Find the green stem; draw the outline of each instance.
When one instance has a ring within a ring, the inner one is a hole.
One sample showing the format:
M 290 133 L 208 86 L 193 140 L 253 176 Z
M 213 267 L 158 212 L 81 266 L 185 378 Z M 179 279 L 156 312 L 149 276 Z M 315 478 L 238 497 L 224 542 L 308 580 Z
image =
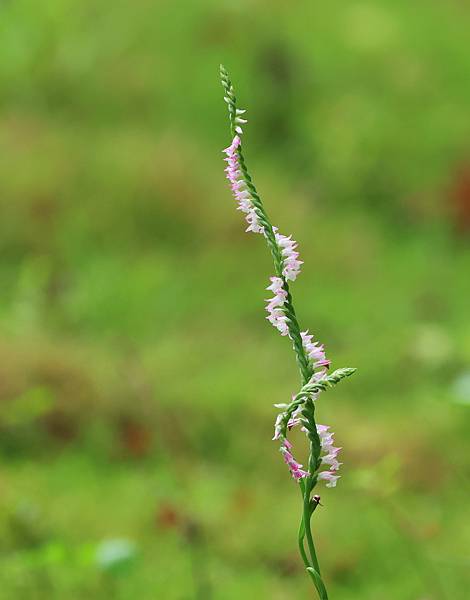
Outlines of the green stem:
M 311 519 L 312 511 L 310 503 L 311 484 L 308 480 L 305 489 L 303 509 L 303 518 L 305 530 L 309 552 L 311 556 L 312 564 L 319 575 L 320 573 L 320 568 L 317 557 L 312 534 L 311 529 Z
M 308 479 L 305 486 L 305 491 L 303 497 L 303 516 L 302 521 L 304 529 L 312 565 L 315 573 L 311 569 L 307 569 L 312 577 L 319 596 L 321 600 L 328 600 L 328 596 L 327 591 L 321 576 L 320 568 L 316 553 L 315 547 L 311 530 L 311 518 L 314 508 L 312 509 L 310 502 L 310 496 L 312 488 L 311 480 Z
M 276 276 L 281 278 L 283 282 L 283 287 L 287 294 L 283 307 L 287 320 L 289 335 L 292 342 L 301 376 L 302 387 L 309 383 L 313 374 L 313 370 L 304 348 L 300 328 L 293 304 L 287 281 L 283 274 L 283 259 L 281 250 L 276 239 L 275 231 L 269 219 L 246 166 L 240 143 L 236 150 L 240 169 L 260 224 L 263 228 L 265 237 L 272 254 Z M 303 514 L 299 528 L 298 539 L 299 550 L 305 566 L 315 585 L 321 600 L 328 600 L 327 592 L 321 577 L 311 530 L 311 517 L 316 506 L 312 507 L 310 501 L 311 492 L 316 483 L 315 473 L 319 466 L 320 442 L 316 428 L 314 413 L 315 409 L 312 399 L 307 397 L 302 414 L 304 418 L 302 422 L 306 425 L 310 442 L 309 471 L 311 475 L 304 482 L 301 478 L 299 482 L 303 498 Z M 232 139 L 237 133 L 239 112 L 236 107 L 236 99 L 233 87 L 225 68 L 221 65 L 220 71 L 229 113 Z M 303 543 L 306 536 L 311 562 L 309 560 Z
M 298 543 L 299 551 L 306 569 L 314 584 L 316 588 L 316 584 L 315 577 L 311 570 L 311 564 L 306 553 L 304 545 L 305 530 L 304 518 L 302 514 L 298 535 Z M 304 496 L 305 488 L 303 480 L 300 480 L 299 483 L 302 496 Z
M 310 496 L 312 489 L 311 481 L 304 482 L 301 478 L 299 485 L 303 500 L 303 512 L 299 529 L 298 540 L 299 550 L 306 569 L 312 580 L 318 593 L 320 600 L 328 600 L 327 592 L 324 584 L 321 578 L 319 565 L 315 550 L 311 529 L 311 517 L 317 505 L 311 508 L 310 501 Z M 311 560 L 310 562 L 305 551 L 304 541 L 306 535 Z
M 305 530 L 303 517 L 302 517 L 299 529 L 298 540 L 298 544 L 300 553 L 306 569 L 314 584 L 318 590 L 314 574 L 311 570 L 311 564 L 309 560 L 305 551 L 304 544 Z
M 311 565 L 306 554 L 304 545 L 305 531 L 303 516 L 302 517 L 299 528 L 298 539 L 299 552 L 300 552 L 302 559 L 306 567 L 312 566 Z

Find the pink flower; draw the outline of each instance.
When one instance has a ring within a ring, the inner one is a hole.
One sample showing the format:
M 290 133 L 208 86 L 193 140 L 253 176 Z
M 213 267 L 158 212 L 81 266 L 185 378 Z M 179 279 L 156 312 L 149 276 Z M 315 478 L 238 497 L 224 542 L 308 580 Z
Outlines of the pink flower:
M 287 297 L 287 293 L 283 287 L 283 280 L 278 277 L 270 277 L 271 285 L 266 288 L 266 289 L 274 293 L 274 297 L 266 300 L 267 304 L 266 309 L 268 313 L 267 319 L 272 325 L 278 329 L 283 336 L 288 335 L 287 317 L 284 312 L 283 309 L 284 304 Z
M 234 157 L 237 151 L 237 150 L 241 143 L 241 139 L 237 134 L 233 139 L 230 145 L 222 151 L 229 157 Z
M 335 487 L 339 476 L 336 474 L 341 464 L 337 459 L 337 457 L 341 448 L 337 447 L 334 447 L 333 433 L 329 432 L 330 427 L 325 425 L 317 424 L 317 432 L 320 438 L 321 452 L 321 464 L 329 467 L 328 470 L 318 473 L 318 479 L 327 481 L 327 487 Z
M 330 431 L 330 427 L 325 425 L 317 424 L 317 432 L 320 438 L 321 454 L 320 452 L 321 465 L 327 466 L 327 469 L 317 473 L 318 479 L 326 481 L 326 487 L 335 487 L 337 482 L 340 477 L 337 472 L 342 463 L 339 462 L 337 457 L 341 449 L 334 446 L 334 434 Z M 285 433 L 283 430 L 283 421 L 286 417 L 286 413 L 282 412 L 276 417 L 275 430 L 273 440 L 282 440 L 280 450 L 283 456 L 284 460 L 288 466 L 294 479 L 298 479 L 309 476 L 308 471 L 303 470 L 302 465 L 296 461 L 291 452 L 292 446 L 290 442 L 284 437 Z M 287 426 L 288 430 L 302 422 L 300 416 L 302 408 L 300 405 L 292 414 L 288 422 Z M 287 408 L 289 405 L 277 405 L 278 408 Z M 307 432 L 306 428 L 302 427 L 303 431 Z
M 308 330 L 301 332 L 301 336 L 304 349 L 313 369 L 322 368 L 322 374 L 325 374 L 330 365 L 331 361 L 326 358 L 324 346 L 318 343 L 313 341 L 313 335 L 309 334 Z
M 281 250 L 281 253 L 283 261 L 283 275 L 288 280 L 294 281 L 300 272 L 300 267 L 303 262 L 299 260 L 299 254 L 296 250 L 297 246 L 297 241 L 292 240 L 292 236 L 287 237 L 277 232 L 277 228 L 275 226 L 274 229 L 276 241 Z
M 281 426 L 284 415 L 283 413 L 279 413 L 276 418 L 274 429 L 274 437 L 271 439 L 274 441 L 280 439 L 282 435 L 282 428 Z
M 281 293 L 283 294 L 283 297 L 287 297 L 287 293 L 285 291 L 283 286 L 284 284 L 281 278 L 272 276 L 274 277 L 270 277 L 271 285 L 266 288 L 276 294 Z
M 283 456 L 284 460 L 288 466 L 293 478 L 297 480 L 309 476 L 309 472 L 302 469 L 302 465 L 295 460 L 291 452 L 292 446 L 288 440 L 284 439 L 282 444 L 280 450 Z
M 336 484 L 340 476 L 336 475 L 332 472 L 328 471 L 323 471 L 318 474 L 318 479 L 327 481 L 326 486 L 332 488 L 332 487 L 336 487 Z
M 331 471 L 337 471 L 342 463 L 339 463 L 337 459 L 335 454 L 331 453 L 333 454 L 324 455 L 321 460 L 322 460 L 322 464 L 328 465 L 329 466 Z
M 252 231 L 258 233 L 264 233 L 264 229 L 259 223 L 259 218 L 254 206 L 252 197 L 244 179 L 242 170 L 239 162 L 238 149 L 241 143 L 239 135 L 235 135 L 230 145 L 222 151 L 228 156 L 224 160 L 229 164 L 225 169 L 227 179 L 229 180 L 233 194 L 238 203 L 238 209 L 245 213 L 248 224 L 246 231 Z M 245 122 L 245 120 L 237 117 L 236 122 Z M 237 132 L 241 134 L 241 128 L 236 128 Z
M 290 418 L 287 423 L 287 429 L 291 430 L 294 426 L 295 427 L 301 423 L 300 414 L 301 416 L 302 406 L 298 406 L 292 413 Z M 282 438 L 282 425 L 285 415 L 284 411 L 277 415 L 274 428 L 274 436 L 271 440 L 277 440 Z M 287 404 L 275 404 L 274 406 L 277 408 L 281 408 L 285 409 L 289 408 Z M 306 428 L 302 427 L 302 431 L 306 432 Z M 295 396 L 294 394 L 291 399 L 294 400 Z

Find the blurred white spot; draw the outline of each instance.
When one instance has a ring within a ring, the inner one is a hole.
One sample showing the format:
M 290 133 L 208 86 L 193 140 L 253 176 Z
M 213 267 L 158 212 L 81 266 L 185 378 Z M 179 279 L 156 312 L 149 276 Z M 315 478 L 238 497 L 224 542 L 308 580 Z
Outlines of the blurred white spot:
M 470 371 L 466 371 L 458 376 L 454 381 L 452 385 L 452 393 L 454 397 L 454 401 L 459 404 L 466 405 L 470 405 Z
M 99 544 L 96 551 L 96 561 L 99 567 L 105 570 L 121 570 L 119 569 L 126 566 L 136 557 L 136 546 L 133 542 L 126 539 L 117 539 L 106 540 Z

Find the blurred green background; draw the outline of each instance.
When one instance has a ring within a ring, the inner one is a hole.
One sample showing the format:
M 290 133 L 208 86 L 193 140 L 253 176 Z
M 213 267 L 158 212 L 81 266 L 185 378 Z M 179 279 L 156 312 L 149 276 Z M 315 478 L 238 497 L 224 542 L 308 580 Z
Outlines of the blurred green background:
M 249 119 L 245 137 L 247 161 L 273 221 L 298 240 L 305 265 L 292 289 L 301 323 L 325 343 L 334 367 L 356 366 L 359 373 L 321 398 L 318 421 L 331 424 L 343 453 L 342 478 L 336 490 L 321 489 L 324 507 L 316 513 L 314 531 L 331 600 L 452 600 L 468 598 L 470 555 L 469 487 L 470 377 L 470 60 L 468 3 L 408 1 L 296 2 L 227 0 L 194 2 L 149 1 L 3 0 L 0 4 L 0 328 L 0 599 L 297 599 L 314 597 L 295 548 L 301 498 L 271 438 L 276 402 L 285 402 L 298 387 L 298 373 L 289 345 L 264 320 L 263 299 L 272 269 L 269 254 L 260 237 L 247 236 L 224 179 L 221 149 L 229 144 L 227 115 L 218 78 L 218 63 L 227 65 Z

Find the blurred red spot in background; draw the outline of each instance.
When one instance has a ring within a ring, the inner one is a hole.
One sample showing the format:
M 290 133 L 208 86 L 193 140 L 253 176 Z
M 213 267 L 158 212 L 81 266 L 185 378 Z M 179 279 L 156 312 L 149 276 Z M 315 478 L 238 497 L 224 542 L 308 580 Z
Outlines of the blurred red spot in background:
M 128 455 L 134 458 L 140 458 L 148 455 L 151 448 L 152 440 L 152 432 L 145 426 L 132 419 L 126 417 L 121 419 L 119 426 L 119 431 L 121 443 Z
M 156 523 L 159 528 L 165 529 L 169 529 L 176 528 L 180 526 L 182 521 L 181 516 L 174 506 L 167 502 L 163 502 L 157 509 L 156 519 Z
M 456 229 L 458 233 L 463 234 L 470 232 L 470 162 L 460 166 L 454 177 L 451 185 L 449 198 L 451 203 L 451 208 Z

